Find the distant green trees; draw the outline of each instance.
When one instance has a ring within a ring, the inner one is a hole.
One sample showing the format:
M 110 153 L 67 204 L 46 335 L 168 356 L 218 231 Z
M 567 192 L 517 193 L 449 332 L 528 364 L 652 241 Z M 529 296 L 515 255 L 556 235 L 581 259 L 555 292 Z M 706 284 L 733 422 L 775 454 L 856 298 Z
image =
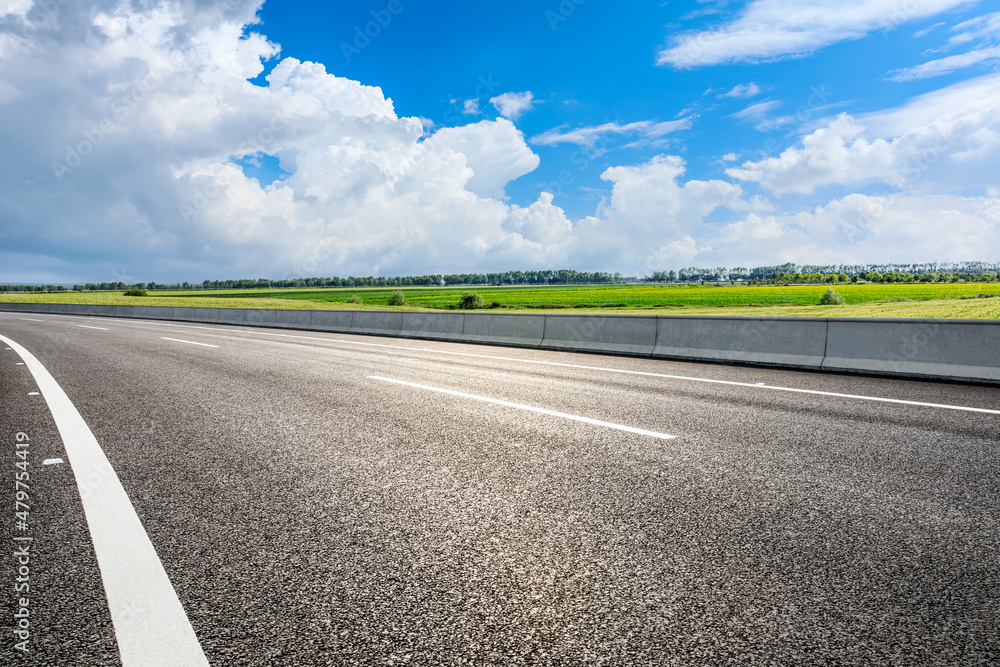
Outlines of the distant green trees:
M 205 280 L 201 284 L 148 282 L 142 283 L 109 282 L 77 284 L 71 288 L 76 291 L 104 291 L 194 289 L 355 288 L 391 288 L 436 286 L 614 284 L 640 282 L 666 283 L 671 282 L 707 283 L 738 282 L 748 285 L 767 284 L 827 284 L 867 282 L 883 283 L 938 282 L 996 282 L 1000 273 L 1000 263 L 963 262 L 953 263 L 840 265 L 799 265 L 792 263 L 771 266 L 745 267 L 689 267 L 676 270 L 652 271 L 643 277 L 625 276 L 620 273 L 578 271 L 569 269 L 524 271 L 520 270 L 491 273 L 430 274 L 415 276 L 318 277 L 285 279 L 267 279 Z M 53 285 L 22 285 L 0 285 L 1 292 L 65 291 L 65 287 Z

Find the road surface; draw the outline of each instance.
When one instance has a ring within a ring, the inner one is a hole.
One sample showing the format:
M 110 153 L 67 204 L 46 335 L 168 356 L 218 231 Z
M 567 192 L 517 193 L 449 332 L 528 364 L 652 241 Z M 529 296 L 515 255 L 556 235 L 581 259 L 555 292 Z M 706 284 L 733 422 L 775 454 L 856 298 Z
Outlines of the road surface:
M 211 665 L 812 664 L 998 664 L 1000 646 L 1000 388 L 334 334 L 118 319 L 0 313 L 0 399 L 8 536 L 3 565 L 5 665 Z

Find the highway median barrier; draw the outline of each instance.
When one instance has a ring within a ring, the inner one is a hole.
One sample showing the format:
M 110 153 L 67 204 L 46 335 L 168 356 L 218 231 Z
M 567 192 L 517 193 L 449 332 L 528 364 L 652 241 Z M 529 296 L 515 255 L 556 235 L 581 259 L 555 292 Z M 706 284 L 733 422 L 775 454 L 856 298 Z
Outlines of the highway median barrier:
M 483 343 L 524 347 L 540 347 L 543 339 L 546 315 L 518 314 L 466 313 L 464 317 L 464 323 L 461 341 L 466 342 Z
M 604 315 L 546 315 L 544 338 L 540 347 L 550 349 L 649 356 L 653 353 L 657 335 L 657 318 L 649 316 Z
M 823 370 L 961 380 L 976 379 L 981 381 L 1000 382 L 1000 322 L 985 320 L 952 320 L 902 319 L 884 320 L 840 319 L 830 321 Z
M 346 310 L 337 310 L 329 311 L 313 310 L 311 315 L 310 326 L 310 330 L 344 333 L 351 332 L 353 324 L 353 316 L 356 311 Z
M 819 370 L 823 362 L 827 324 L 824 318 L 763 318 L 675 316 L 665 317 L 658 318 L 657 343 L 652 353 L 654 357 L 697 361 L 730 362 Z
M 1000 322 L 991 320 L 881 319 L 539 314 L 461 312 L 249 309 L 65 304 L 0 303 L 0 311 L 30 314 L 82 315 L 257 326 L 460 342 L 721 363 L 737 363 L 788 368 L 978 382 L 1000 384 Z
M 416 338 L 442 340 L 459 341 L 463 333 L 465 317 L 463 313 L 441 313 L 413 312 L 403 311 L 401 321 L 401 328 L 398 335 L 405 338 Z
M 273 326 L 281 328 L 300 329 L 309 329 L 311 326 L 311 310 L 274 310 L 275 317 Z
M 355 311 L 351 333 L 391 336 L 399 335 L 402 328 L 402 311 Z

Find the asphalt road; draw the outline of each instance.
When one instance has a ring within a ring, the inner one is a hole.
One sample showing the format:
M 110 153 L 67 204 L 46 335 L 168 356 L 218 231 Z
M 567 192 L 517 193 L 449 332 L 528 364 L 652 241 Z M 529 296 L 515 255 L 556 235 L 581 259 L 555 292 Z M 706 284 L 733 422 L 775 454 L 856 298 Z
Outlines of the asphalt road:
M 810 664 L 995 665 L 1000 659 L 1000 392 L 998 388 L 345 335 L 0 312 L 0 333 L 35 356 L 64 390 L 105 453 L 152 544 L 205 656 L 212 665 Z M 31 536 L 28 652 L 16 648 L 18 559 L 2 558 L 4 665 L 122 665 L 107 596 L 72 463 L 33 375 L 15 349 L 0 349 L 0 426 L 9 555 Z M 17 528 L 15 479 L 19 450 L 31 471 L 27 527 Z M 130 632 L 156 631 L 157 619 L 145 619 L 142 588 L 124 603 L 137 620 Z M 17 432 L 30 444 L 17 449 Z

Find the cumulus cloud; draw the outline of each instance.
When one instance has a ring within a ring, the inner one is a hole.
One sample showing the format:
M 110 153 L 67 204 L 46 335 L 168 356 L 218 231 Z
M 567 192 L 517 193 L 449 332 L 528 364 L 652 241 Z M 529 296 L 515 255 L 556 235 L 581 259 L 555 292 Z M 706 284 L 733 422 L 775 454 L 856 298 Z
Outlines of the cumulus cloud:
M 476 124 L 439 130 L 424 143 L 437 150 L 453 152 L 458 159 L 463 159 L 473 173 L 465 185 L 468 190 L 483 197 L 503 198 L 504 188 L 508 182 L 534 170 L 539 165 L 539 158 L 525 144 L 523 135 L 508 119 L 502 118 L 495 121 L 482 121 Z
M 469 115 L 479 115 L 481 112 L 479 106 L 479 99 L 466 99 L 463 104 L 463 113 Z
M 599 141 L 610 135 L 638 135 L 646 139 L 657 139 L 678 131 L 690 128 L 694 117 L 687 117 L 676 120 L 660 122 L 650 121 L 639 121 L 627 124 L 611 123 L 572 129 L 562 127 L 549 130 L 531 139 L 531 143 L 548 146 L 564 143 L 569 143 L 586 146 L 592 146 Z
M 917 97 L 901 107 L 856 117 L 842 115 L 803 138 L 800 146 L 790 147 L 777 156 L 746 162 L 739 167 L 727 169 L 726 174 L 738 180 L 759 182 L 775 193 L 810 193 L 823 186 L 880 182 L 896 188 L 944 192 L 962 188 L 995 186 L 1000 162 L 1000 75 L 989 75 Z
M 515 93 L 506 93 L 490 98 L 490 101 L 501 115 L 512 120 L 517 120 L 523 113 L 532 109 L 534 104 L 533 95 L 530 91 Z
M 611 167 L 600 178 L 613 184 L 611 195 L 595 216 L 589 216 L 577 224 L 578 257 L 613 257 L 618 265 L 653 270 L 661 268 L 665 252 L 680 252 L 689 246 L 687 238 L 704 233 L 704 218 L 718 209 L 741 211 L 757 207 L 761 203 L 745 201 L 741 186 L 721 180 L 682 180 L 686 170 L 685 160 L 677 156 L 660 155 L 640 165 Z
M 122 4 L 114 0 L 89 3 L 58 3 L 58 20 L 41 21 L 26 4 L 7 3 L 0 31 L 0 153 L 17 158 L 0 162 L 0 198 L 4 205 L 0 263 L 8 280 L 181 280 L 259 276 L 394 274 L 563 266 L 640 273 L 688 263 L 745 262 L 746 257 L 826 261 L 837 248 L 880 260 L 877 243 L 900 242 L 900 260 L 981 256 L 981 248 L 996 248 L 1000 138 L 1000 74 L 973 80 L 880 113 L 834 119 L 775 159 L 740 164 L 730 178 L 762 184 L 775 192 L 806 192 L 827 184 L 857 182 L 858 176 L 918 188 L 871 212 L 875 198 L 849 195 L 805 212 L 774 213 L 771 204 L 729 180 L 688 178 L 683 158 L 662 154 L 640 164 L 612 166 L 600 176 L 611 188 L 592 215 L 572 220 L 547 192 L 521 207 L 506 202 L 508 183 L 536 169 L 539 160 L 511 120 L 518 112 L 509 107 L 501 118 L 437 130 L 419 118 L 400 117 L 384 90 L 331 74 L 322 64 L 282 57 L 260 86 L 251 83 L 269 59 L 280 59 L 280 47 L 255 30 L 256 0 L 215 5 L 195 0 Z M 651 143 L 690 125 L 691 118 L 551 130 L 534 139 L 535 143 L 592 145 L 603 136 L 625 137 Z M 274 156 L 287 176 L 268 184 L 249 175 L 242 165 Z M 993 199 L 940 193 L 959 184 L 987 187 Z M 911 179 L 908 160 L 924 158 L 935 150 L 936 162 Z
M 752 62 L 807 54 L 834 43 L 860 38 L 876 30 L 892 28 L 903 23 L 918 20 L 968 4 L 971 0 L 925 0 L 921 2 L 901 3 L 897 0 L 864 0 L 852 3 L 830 3 L 823 0 L 752 0 L 734 20 L 716 28 L 682 34 L 674 39 L 674 44 L 658 54 L 658 64 L 679 67 L 690 67 L 733 62 Z
M 816 263 L 860 263 L 911 262 L 916 257 L 930 261 L 943 258 L 982 257 L 985 249 L 1000 247 L 1000 199 L 985 197 L 964 197 L 951 195 L 905 194 L 878 196 L 851 194 L 810 210 L 763 216 L 753 213 L 723 226 L 716 236 L 701 240 L 712 245 L 710 256 L 695 257 L 703 264 L 742 265 L 747 256 L 767 256 L 778 262 L 801 262 L 803 257 L 815 258 Z
M 23 20 L 3 23 L 5 46 L 0 56 L 2 91 L 0 151 L 19 158 L 0 163 L 0 197 L 5 201 L 5 238 L 0 248 L 0 262 L 12 278 L 41 272 L 71 280 L 110 280 L 123 268 L 147 279 L 186 279 L 199 276 L 371 274 L 381 269 L 415 273 L 458 264 L 471 269 L 543 262 L 552 253 L 516 230 L 537 235 L 538 223 L 509 224 L 512 209 L 502 202 L 506 184 L 539 164 L 518 130 L 506 118 L 440 130 L 429 136 L 420 118 L 400 118 L 381 89 L 330 74 L 322 65 L 286 57 L 273 68 L 262 87 L 247 81 L 262 72 L 262 62 L 277 55 L 279 47 L 251 30 L 258 2 L 228 3 L 223 8 L 196 2 L 139 5 L 99 2 L 60 4 L 58 21 L 28 31 Z M 267 185 L 243 173 L 243 158 L 275 155 L 288 177 Z M 545 218 L 552 199 L 544 198 L 529 208 L 533 220 Z

